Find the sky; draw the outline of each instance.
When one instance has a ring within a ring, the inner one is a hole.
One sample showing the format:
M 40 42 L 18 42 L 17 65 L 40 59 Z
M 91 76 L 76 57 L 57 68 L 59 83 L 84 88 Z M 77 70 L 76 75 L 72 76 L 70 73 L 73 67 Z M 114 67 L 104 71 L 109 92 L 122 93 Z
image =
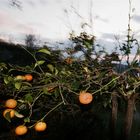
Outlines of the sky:
M 11 0 L 0 0 L 0 38 L 10 41 L 17 42 L 24 42 L 25 36 L 29 34 L 33 34 L 39 38 L 43 39 L 54 40 L 64 40 L 69 38 L 69 33 L 74 31 L 77 36 L 81 31 L 85 31 L 90 34 L 94 34 L 99 42 L 103 42 L 106 45 L 110 46 L 111 43 L 114 43 L 114 36 L 117 36 L 121 38 L 124 38 L 126 34 L 128 23 L 129 4 L 129 0 L 21 0 L 21 9 L 11 6 Z M 133 10 L 132 15 L 131 26 L 136 37 L 139 38 L 140 36 L 140 0 L 132 0 L 132 8 Z

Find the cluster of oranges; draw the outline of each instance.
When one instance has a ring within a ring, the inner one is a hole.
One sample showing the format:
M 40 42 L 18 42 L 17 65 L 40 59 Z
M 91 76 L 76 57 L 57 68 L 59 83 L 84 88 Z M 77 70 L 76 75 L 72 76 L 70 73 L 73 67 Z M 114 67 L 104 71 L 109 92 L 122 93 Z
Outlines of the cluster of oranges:
M 3 113 L 4 118 L 8 112 L 10 116 L 10 118 L 13 118 L 15 115 L 15 110 L 14 109 L 17 105 L 17 101 L 13 99 L 8 99 L 5 103 L 5 106 L 6 108 Z
M 6 114 L 9 113 L 11 119 L 12 118 L 15 116 L 15 109 L 17 105 L 17 101 L 14 99 L 8 99 L 7 101 L 6 99 L 5 106 L 6 108 L 3 112 L 3 116 L 6 117 Z M 28 130 L 27 126 L 23 125 L 20 125 L 16 127 L 15 130 L 15 134 L 21 136 L 19 135 L 23 135 L 26 134 Z M 43 131 L 47 128 L 47 124 L 45 122 L 41 121 L 37 122 L 34 126 L 35 131 L 39 132 Z
M 32 81 L 33 80 L 33 76 L 31 74 L 27 74 L 25 75 L 17 75 L 15 78 L 15 80 L 19 80 Z
M 15 130 L 15 134 L 19 136 L 26 134 L 28 130 L 27 126 L 23 125 L 18 125 L 20 126 L 17 126 Z M 45 131 L 47 127 L 47 124 L 45 122 L 41 121 L 39 122 L 37 122 L 34 127 L 35 131 L 40 132 Z
M 5 106 L 6 108 L 3 113 L 4 118 L 7 113 L 11 114 L 10 115 L 10 118 L 13 118 L 15 116 L 15 112 L 14 108 L 15 109 L 17 105 L 17 101 L 14 99 L 9 99 L 5 102 Z M 79 95 L 79 102 L 82 104 L 87 105 L 85 104 L 90 104 L 92 102 L 93 98 L 92 94 L 88 92 L 84 91 L 81 91 Z M 15 128 L 15 134 L 19 136 L 26 134 L 28 132 L 28 128 L 27 126 L 23 124 L 24 125 L 20 125 Z M 44 131 L 46 130 L 47 126 L 47 124 L 46 123 L 42 121 L 38 121 L 34 126 L 35 131 L 39 132 Z
M 8 113 L 10 118 L 12 118 L 17 115 L 16 114 L 15 108 L 17 107 L 17 101 L 14 99 L 9 99 L 7 100 L 6 100 L 5 104 L 5 108 L 7 108 L 3 111 L 3 115 L 6 119 L 7 112 Z M 79 102 L 84 105 L 90 104 L 92 102 L 93 98 L 93 97 L 91 93 L 85 91 L 81 91 L 79 94 Z M 20 125 L 15 128 L 15 134 L 19 136 L 22 135 L 26 134 L 28 131 L 28 127 L 24 124 Z M 33 125 L 35 130 L 35 131 L 40 132 L 46 130 L 47 126 L 47 124 L 43 121 L 39 121 L 37 122 Z M 33 80 L 33 76 L 30 74 L 25 74 L 27 75 L 22 76 L 24 75 L 19 75 L 15 77 L 15 80 L 22 80 L 31 81 Z M 48 90 L 50 92 L 51 92 L 56 88 L 54 87 L 49 87 Z M 68 63 L 71 63 L 71 60 L 68 60 Z

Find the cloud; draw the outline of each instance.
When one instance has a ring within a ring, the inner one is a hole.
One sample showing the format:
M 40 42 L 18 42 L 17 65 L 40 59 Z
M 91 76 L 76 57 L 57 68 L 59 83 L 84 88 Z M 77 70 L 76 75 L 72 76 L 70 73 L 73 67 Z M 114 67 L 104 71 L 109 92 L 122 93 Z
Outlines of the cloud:
M 132 19 L 136 22 L 140 23 L 140 15 L 134 15 Z
M 24 3 L 25 4 L 30 5 L 28 6 L 34 7 L 38 6 L 43 5 L 43 6 L 47 4 L 49 2 L 46 0 L 37 0 L 39 1 L 31 0 L 25 0 Z
M 36 31 L 35 27 L 33 26 L 32 28 L 32 25 L 28 24 L 24 23 L 26 24 L 20 23 L 9 14 L 2 11 L 0 11 L 0 20 L 1 18 L 0 23 L 0 27 L 1 33 L 6 33 L 7 31 L 11 33 L 14 32 L 21 33 L 22 35 L 22 33 L 26 34 L 35 33 Z
M 96 15 L 95 18 L 96 19 L 106 23 L 110 21 L 109 20 L 105 18 L 103 18 L 98 15 Z
M 34 28 L 30 26 L 25 24 L 19 24 L 21 23 L 18 24 L 15 26 L 16 30 L 22 33 L 29 34 L 36 32 L 35 31 L 35 29 Z
M 33 0 L 29 0 L 25 2 L 32 7 L 35 7 L 36 5 L 36 4 Z
M 28 2 L 26 3 L 32 7 L 35 7 L 36 4 L 32 1 L 28 0 L 30 1 L 26 1 Z
M 105 39 L 109 39 L 114 40 L 115 38 L 115 34 L 111 33 L 104 33 L 100 36 Z
M 135 54 L 130 54 L 129 57 L 129 62 L 132 62 L 134 60 L 135 56 Z M 122 61 L 126 63 L 127 61 L 127 56 L 125 56 L 119 55 L 119 58 L 123 60 Z M 138 60 L 139 62 L 139 58 L 137 56 L 135 60 Z
M 7 21 L 7 19 L 3 13 L 1 11 L 0 13 L 0 17 L 1 21 L 0 19 L 0 25 L 4 25 Z
M 28 22 L 28 26 L 29 25 L 35 28 L 39 28 L 42 27 L 40 28 L 45 27 L 45 23 L 41 22 Z
M 23 7 L 23 10 L 28 6 L 33 8 L 37 6 L 38 2 L 37 4 L 37 1 L 33 0 L 23 0 L 25 1 L 20 0 L 20 6 Z
M 5 34 L 7 35 L 3 34 L 0 34 L 0 41 L 9 41 L 9 35 Z
M 40 4 L 44 5 L 48 3 L 46 0 L 39 0 Z
M 116 47 L 115 42 L 114 40 L 110 40 L 104 39 L 102 37 L 96 40 L 97 45 L 98 44 L 100 44 L 98 45 L 104 48 L 106 52 L 110 53 L 115 50 Z M 98 47 L 97 49 L 99 49 Z
M 7 13 L 6 13 L 2 11 L 0 11 L 0 27 L 5 27 L 9 26 L 7 27 L 11 26 L 10 27 L 14 25 L 16 22 L 17 21 L 13 19 L 12 16 Z
M 101 38 L 102 38 L 107 41 L 112 42 L 119 42 L 117 41 L 121 42 L 125 40 L 127 36 L 127 33 L 124 33 L 122 32 L 118 34 L 112 33 L 102 33 Z

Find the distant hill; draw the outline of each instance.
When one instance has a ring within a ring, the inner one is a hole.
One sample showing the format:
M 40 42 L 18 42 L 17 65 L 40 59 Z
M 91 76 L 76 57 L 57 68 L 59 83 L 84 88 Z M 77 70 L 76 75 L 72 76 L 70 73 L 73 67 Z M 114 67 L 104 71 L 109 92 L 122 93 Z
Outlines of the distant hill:
M 22 47 L 25 47 L 29 52 L 34 53 L 32 52 L 37 52 L 38 49 L 40 49 L 40 46 L 39 48 L 35 47 L 35 48 L 24 46 L 19 44 L 15 44 L 2 41 L 0 41 L 0 62 L 2 62 L 16 65 L 23 66 L 30 65 L 35 62 L 34 58 Z M 54 64 L 58 64 L 58 61 L 61 62 L 63 58 L 62 57 L 61 51 L 56 49 L 53 50 L 44 45 L 43 48 L 45 48 L 51 52 L 51 56 L 40 53 L 37 53 L 36 56 L 37 60 L 45 60 L 47 64 L 49 63 Z
M 11 64 L 26 65 L 30 64 L 34 61 L 33 60 L 32 56 L 25 51 L 21 46 L 22 45 L 17 44 L 16 46 L 16 44 L 4 42 L 3 40 L 0 40 L 0 62 L 11 63 Z
M 0 62 L 1 62 L 17 65 L 22 66 L 31 65 L 34 61 L 33 57 L 26 51 L 22 48 L 23 47 L 26 47 L 30 52 L 36 51 L 38 49 L 36 48 L 29 48 L 25 46 L 23 46 L 23 44 L 21 48 L 21 45 L 20 44 L 15 44 L 6 42 L 2 40 L 0 40 Z M 55 63 L 57 58 L 57 62 L 58 60 L 61 55 L 60 51 L 58 50 L 53 50 L 54 54 L 53 52 L 54 57 L 49 57 L 48 55 L 48 60 L 47 58 L 48 63 Z M 124 64 L 115 64 L 114 70 L 120 73 L 124 71 L 128 68 L 128 66 Z M 42 57 L 42 54 L 41 55 Z

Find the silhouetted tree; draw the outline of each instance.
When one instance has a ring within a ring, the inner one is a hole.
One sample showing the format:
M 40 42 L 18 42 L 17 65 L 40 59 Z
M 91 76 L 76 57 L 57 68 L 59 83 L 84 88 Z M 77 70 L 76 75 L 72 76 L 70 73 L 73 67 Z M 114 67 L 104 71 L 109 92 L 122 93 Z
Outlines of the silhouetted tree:
M 35 35 L 31 34 L 27 35 L 26 34 L 25 41 L 25 45 L 28 47 L 32 48 L 36 47 L 36 43 L 37 39 L 36 39 Z

